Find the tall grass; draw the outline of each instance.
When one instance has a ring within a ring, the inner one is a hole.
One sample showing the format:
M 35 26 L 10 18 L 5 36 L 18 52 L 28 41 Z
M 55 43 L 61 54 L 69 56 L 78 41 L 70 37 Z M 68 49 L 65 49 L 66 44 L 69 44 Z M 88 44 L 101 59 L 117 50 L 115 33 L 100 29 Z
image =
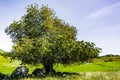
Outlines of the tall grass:
M 23 80 L 120 80 L 120 72 L 83 72 L 79 73 L 79 75 L 72 75 L 58 76 L 49 76 L 42 78 L 30 78 L 20 79 Z

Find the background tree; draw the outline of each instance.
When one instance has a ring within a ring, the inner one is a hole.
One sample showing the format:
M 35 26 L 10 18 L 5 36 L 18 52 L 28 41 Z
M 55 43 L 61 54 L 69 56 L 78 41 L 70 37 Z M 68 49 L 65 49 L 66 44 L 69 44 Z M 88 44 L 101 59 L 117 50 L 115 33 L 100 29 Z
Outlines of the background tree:
M 6 28 L 5 32 L 11 37 L 14 44 L 12 51 L 13 53 L 13 57 L 14 59 L 18 59 L 22 61 L 22 63 L 35 64 L 43 63 L 41 64 L 43 64 L 47 74 L 49 73 L 53 73 L 54 72 L 53 68 L 53 64 L 58 63 L 66 64 L 74 62 L 87 60 L 91 58 L 96 57 L 100 51 L 100 49 L 95 47 L 96 46 L 92 43 L 87 42 L 79 41 L 76 40 L 76 32 L 77 34 L 76 28 L 70 25 L 57 17 L 52 9 L 47 6 L 41 5 L 43 6 L 39 9 L 37 4 L 33 5 L 29 5 L 26 10 L 27 13 L 18 21 L 14 21 Z M 91 56 L 92 55 L 94 56 Z

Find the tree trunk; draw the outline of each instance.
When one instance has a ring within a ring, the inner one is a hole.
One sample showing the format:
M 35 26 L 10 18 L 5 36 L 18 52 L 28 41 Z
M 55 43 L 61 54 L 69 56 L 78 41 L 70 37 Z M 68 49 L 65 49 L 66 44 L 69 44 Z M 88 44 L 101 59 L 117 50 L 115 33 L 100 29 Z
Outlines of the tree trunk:
M 53 64 L 44 64 L 45 72 L 47 74 L 54 74 L 55 72 L 55 70 L 53 68 Z

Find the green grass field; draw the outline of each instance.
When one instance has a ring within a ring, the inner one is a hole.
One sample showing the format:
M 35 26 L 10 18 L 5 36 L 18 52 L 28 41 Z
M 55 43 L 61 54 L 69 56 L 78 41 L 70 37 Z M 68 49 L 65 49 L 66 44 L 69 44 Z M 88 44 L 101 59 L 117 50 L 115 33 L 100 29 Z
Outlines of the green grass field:
M 74 75 L 58 76 L 48 76 L 42 79 L 43 80 L 120 80 L 120 61 L 105 62 L 101 60 L 97 59 L 92 63 L 88 63 L 80 64 L 76 63 L 69 65 L 56 64 L 54 65 L 54 69 L 58 72 L 72 72 L 79 73 L 79 75 Z M 16 60 L 15 60 L 10 63 L 11 59 L 10 61 L 10 58 L 6 58 L 2 56 L 0 56 L 0 72 L 4 74 L 10 75 L 15 68 L 19 66 L 21 62 Z M 25 65 L 28 66 L 29 70 L 29 74 L 37 67 L 43 67 L 40 65 L 41 66 L 37 66 Z M 39 79 L 36 78 L 32 79 L 33 78 L 29 79 L 26 78 L 22 80 L 41 80 L 41 78 Z
M 64 66 L 61 64 L 59 64 L 59 66 L 55 68 L 57 71 L 58 71 L 69 72 L 67 71 L 72 72 L 94 72 L 98 71 L 105 72 L 109 72 L 113 71 L 111 72 L 115 71 L 113 72 L 120 71 L 120 62 L 100 62 L 98 63 L 89 63 L 79 64 L 81 65 L 77 64 L 73 64 L 68 66 Z

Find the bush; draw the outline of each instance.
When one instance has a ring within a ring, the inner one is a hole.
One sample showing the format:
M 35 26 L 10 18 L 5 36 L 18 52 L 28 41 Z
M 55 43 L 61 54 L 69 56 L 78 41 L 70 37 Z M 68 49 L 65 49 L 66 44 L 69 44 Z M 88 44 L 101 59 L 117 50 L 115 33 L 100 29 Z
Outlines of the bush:
M 115 60 L 112 59 L 107 59 L 109 60 L 104 60 L 104 62 L 111 62 Z

